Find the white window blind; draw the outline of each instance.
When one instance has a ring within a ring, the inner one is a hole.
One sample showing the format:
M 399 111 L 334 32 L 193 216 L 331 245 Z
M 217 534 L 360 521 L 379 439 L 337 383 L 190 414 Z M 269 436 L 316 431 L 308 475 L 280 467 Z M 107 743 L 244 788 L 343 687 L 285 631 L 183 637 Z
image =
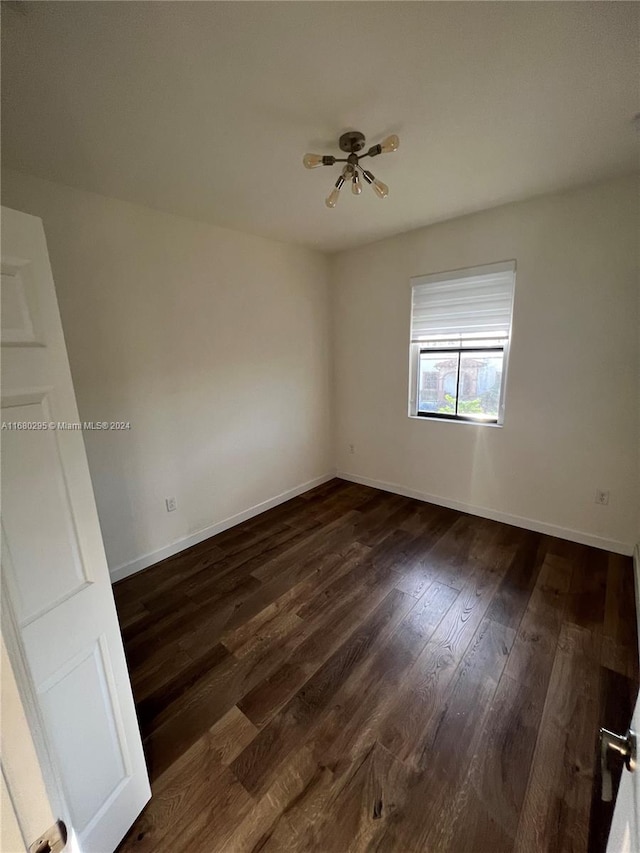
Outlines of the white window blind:
M 489 266 L 440 274 L 411 278 L 412 294 L 411 339 L 414 343 L 436 338 L 448 338 L 508 335 L 510 331 L 515 273 L 515 262 L 510 261 Z

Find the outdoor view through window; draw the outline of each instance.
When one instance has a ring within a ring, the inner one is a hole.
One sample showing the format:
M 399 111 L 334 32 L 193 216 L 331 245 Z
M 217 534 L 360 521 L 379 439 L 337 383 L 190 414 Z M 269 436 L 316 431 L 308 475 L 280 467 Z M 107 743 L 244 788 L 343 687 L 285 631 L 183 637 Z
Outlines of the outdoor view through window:
M 471 350 L 464 347 L 467 342 L 443 341 L 430 341 L 420 353 L 419 366 L 419 412 L 455 415 L 469 415 L 483 419 L 498 419 L 504 355 L 504 339 L 488 341 L 474 341 L 475 349 Z

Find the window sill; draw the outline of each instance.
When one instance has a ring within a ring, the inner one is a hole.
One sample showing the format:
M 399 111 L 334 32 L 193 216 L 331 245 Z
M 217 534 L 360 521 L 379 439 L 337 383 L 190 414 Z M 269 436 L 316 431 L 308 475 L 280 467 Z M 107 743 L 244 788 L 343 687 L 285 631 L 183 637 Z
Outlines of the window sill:
M 425 416 L 410 414 L 407 417 L 416 421 L 445 424 L 443 423 L 462 425 L 466 425 L 496 428 L 503 428 L 504 423 L 485 422 L 480 420 L 467 420 L 451 418 L 425 417 Z

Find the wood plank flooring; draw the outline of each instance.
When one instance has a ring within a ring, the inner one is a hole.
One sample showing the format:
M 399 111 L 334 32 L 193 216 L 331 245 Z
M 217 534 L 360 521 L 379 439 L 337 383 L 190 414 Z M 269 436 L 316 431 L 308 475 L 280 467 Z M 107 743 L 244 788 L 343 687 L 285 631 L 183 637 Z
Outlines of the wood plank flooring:
M 639 684 L 631 559 L 336 479 L 115 585 L 114 590 L 152 783 L 153 798 L 120 846 L 121 853 L 206 850 L 233 853 L 265 851 L 487 853 L 604 852 L 612 809 L 598 800 L 597 727 L 626 728 Z

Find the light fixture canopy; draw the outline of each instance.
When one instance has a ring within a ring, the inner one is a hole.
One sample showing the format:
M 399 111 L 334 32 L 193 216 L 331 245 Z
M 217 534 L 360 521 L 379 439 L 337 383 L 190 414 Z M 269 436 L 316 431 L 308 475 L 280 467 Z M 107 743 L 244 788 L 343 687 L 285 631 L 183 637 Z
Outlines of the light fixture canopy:
M 399 144 L 399 137 L 394 134 L 387 137 L 380 143 L 371 147 L 363 154 L 357 154 L 365 148 L 365 135 L 358 131 L 350 131 L 341 135 L 339 139 L 339 146 L 342 151 L 348 153 L 347 158 L 338 158 L 332 155 L 323 155 L 308 153 L 303 156 L 303 163 L 306 168 L 311 169 L 322 165 L 331 166 L 338 162 L 346 164 L 334 187 L 325 201 L 327 207 L 332 208 L 336 206 L 341 188 L 347 180 L 351 180 L 352 193 L 359 196 L 362 191 L 361 175 L 380 198 L 386 198 L 390 192 L 388 186 L 378 179 L 368 170 L 364 169 L 359 161 L 366 157 L 373 157 L 383 153 L 392 153 L 398 150 Z

